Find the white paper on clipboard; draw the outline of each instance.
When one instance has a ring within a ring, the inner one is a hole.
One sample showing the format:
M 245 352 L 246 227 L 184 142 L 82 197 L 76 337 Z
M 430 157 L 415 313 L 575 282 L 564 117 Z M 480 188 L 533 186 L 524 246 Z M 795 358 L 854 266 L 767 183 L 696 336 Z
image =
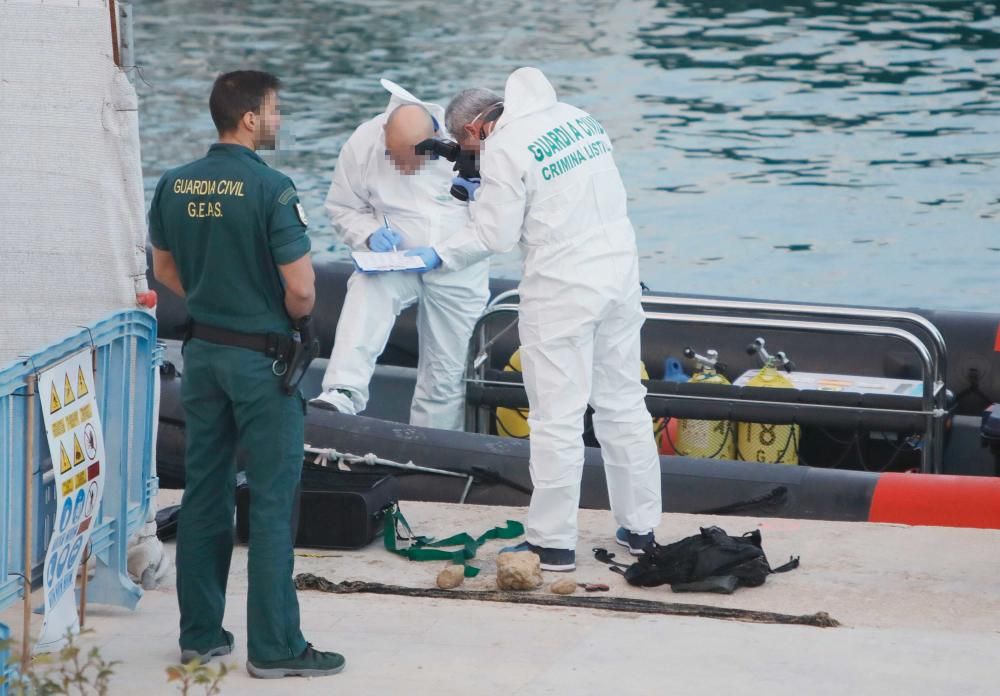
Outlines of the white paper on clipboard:
M 404 251 L 382 252 L 359 252 L 352 252 L 352 258 L 357 268 L 363 272 L 417 271 L 427 268 L 419 256 L 407 256 Z

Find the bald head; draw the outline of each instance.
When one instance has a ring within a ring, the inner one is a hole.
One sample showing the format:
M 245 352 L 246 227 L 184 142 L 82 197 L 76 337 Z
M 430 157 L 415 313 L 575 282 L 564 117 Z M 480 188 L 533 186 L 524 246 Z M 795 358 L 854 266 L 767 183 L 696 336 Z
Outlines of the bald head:
M 400 172 L 405 175 L 411 175 L 420 169 L 426 157 L 415 154 L 415 145 L 433 136 L 434 132 L 433 120 L 430 114 L 423 106 L 416 104 L 406 104 L 395 109 L 389 114 L 384 127 L 386 148 L 392 161 Z

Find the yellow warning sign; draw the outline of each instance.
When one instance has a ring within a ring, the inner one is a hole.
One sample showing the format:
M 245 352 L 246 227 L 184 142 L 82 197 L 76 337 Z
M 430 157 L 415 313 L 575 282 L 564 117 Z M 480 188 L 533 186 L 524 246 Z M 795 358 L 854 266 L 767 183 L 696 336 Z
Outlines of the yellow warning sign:
M 80 419 L 83 423 L 91 419 L 93 416 L 92 403 L 88 403 L 79 410 Z
M 77 434 L 74 434 L 74 458 L 73 465 L 75 466 L 84 463 L 85 459 L 83 451 Z
M 60 444 L 60 471 L 63 475 L 71 469 L 71 464 L 64 445 Z
M 85 485 L 88 479 L 86 471 L 81 471 L 74 477 L 74 488 L 78 489 L 84 485 Z
M 65 418 L 66 423 L 69 428 L 77 428 L 80 422 L 79 417 L 79 411 L 71 411 Z
M 51 386 L 50 407 L 50 414 L 54 413 L 61 409 L 61 404 L 53 382 Z
M 73 392 L 68 374 L 66 374 L 64 380 L 64 389 L 63 404 L 68 405 L 76 400 Z
M 66 425 L 64 419 L 60 419 L 53 422 L 52 427 L 52 434 L 57 437 L 60 437 L 65 434 L 66 430 Z
M 83 367 L 78 367 L 78 374 L 77 381 L 78 385 L 77 390 L 77 396 L 82 397 L 88 394 L 89 392 L 82 368 Z
M 74 482 L 72 477 L 65 479 L 61 485 L 61 492 L 63 497 L 70 495 L 74 489 Z

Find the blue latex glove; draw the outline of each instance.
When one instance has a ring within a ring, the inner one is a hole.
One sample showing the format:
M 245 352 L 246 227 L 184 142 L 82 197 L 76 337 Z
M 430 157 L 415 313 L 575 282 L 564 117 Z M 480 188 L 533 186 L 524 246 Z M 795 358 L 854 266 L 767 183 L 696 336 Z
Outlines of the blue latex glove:
M 475 196 L 481 182 L 480 178 L 466 179 L 462 177 L 454 177 L 452 181 L 453 186 L 464 189 L 467 193 L 467 200 L 471 201 L 475 200 Z
M 402 242 L 401 236 L 395 231 L 383 226 L 370 235 L 367 241 L 367 245 L 372 251 L 379 252 L 384 252 L 391 251 Z
M 436 251 L 430 247 L 416 247 L 406 252 L 406 256 L 416 256 L 421 258 L 426 266 L 426 270 L 432 270 L 438 268 L 442 262 Z

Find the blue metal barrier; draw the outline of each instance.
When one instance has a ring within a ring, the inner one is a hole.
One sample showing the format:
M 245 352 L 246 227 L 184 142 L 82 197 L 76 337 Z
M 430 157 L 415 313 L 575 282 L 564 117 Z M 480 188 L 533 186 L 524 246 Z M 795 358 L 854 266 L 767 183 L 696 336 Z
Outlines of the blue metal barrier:
M 9 651 L 3 647 L 3 643 L 9 638 L 9 628 L 4 624 L 0 622 L 0 696 L 7 696 L 7 683 L 9 679 L 8 670 Z
M 103 501 L 91 539 L 92 554 L 98 558 L 96 573 L 88 588 L 88 601 L 134 608 L 143 592 L 127 576 L 127 541 L 143 524 L 159 484 L 153 472 L 154 405 L 156 372 L 162 360 L 163 347 L 156 343 L 156 319 L 145 311 L 134 310 L 117 313 L 0 371 L 0 564 L 0 611 L 16 601 L 24 592 L 22 574 L 25 558 L 24 533 L 27 393 L 26 378 L 84 349 L 96 348 L 96 398 L 103 427 L 107 464 Z M 36 405 L 33 469 L 32 582 L 41 580 L 45 550 L 53 532 L 55 499 L 54 476 L 40 407 Z M 36 395 L 35 404 L 45 401 Z

